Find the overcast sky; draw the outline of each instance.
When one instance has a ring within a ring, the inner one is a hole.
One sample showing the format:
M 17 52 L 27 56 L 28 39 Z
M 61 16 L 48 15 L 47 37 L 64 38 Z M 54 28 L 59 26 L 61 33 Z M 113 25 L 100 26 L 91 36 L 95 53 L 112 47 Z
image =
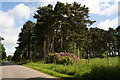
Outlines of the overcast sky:
M 118 25 L 118 1 L 120 0 L 47 0 L 47 3 L 46 0 L 19 0 L 21 1 L 15 0 L 1 0 L 0 5 L 0 35 L 5 38 L 4 42 L 3 42 L 6 49 L 7 55 L 13 54 L 17 45 L 16 42 L 17 44 L 18 35 L 24 23 L 28 20 L 33 20 L 31 21 L 35 22 L 35 19 L 33 19 L 33 16 L 35 12 L 36 11 L 38 6 L 45 6 L 49 4 L 51 4 L 55 5 L 57 1 L 60 1 L 66 3 L 73 3 L 75 1 L 81 3 L 82 5 L 86 5 L 90 10 L 90 19 L 97 21 L 90 27 L 97 27 L 106 30 L 108 30 L 109 27 L 114 28 L 116 28 Z

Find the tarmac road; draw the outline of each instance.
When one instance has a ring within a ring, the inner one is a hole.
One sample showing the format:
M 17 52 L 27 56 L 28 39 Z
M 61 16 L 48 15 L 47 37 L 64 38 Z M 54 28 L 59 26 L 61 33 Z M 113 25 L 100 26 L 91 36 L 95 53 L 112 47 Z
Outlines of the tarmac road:
M 55 77 L 50 76 L 44 73 L 34 70 L 33 69 L 18 65 L 15 64 L 11 62 L 5 62 L 3 66 L 2 64 L 2 80 L 62 80 Z

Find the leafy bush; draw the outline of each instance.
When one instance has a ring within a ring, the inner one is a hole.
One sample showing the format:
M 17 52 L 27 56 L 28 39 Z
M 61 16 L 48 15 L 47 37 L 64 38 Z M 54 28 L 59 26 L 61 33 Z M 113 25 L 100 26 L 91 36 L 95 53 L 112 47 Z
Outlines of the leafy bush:
M 57 63 L 60 64 L 73 64 L 74 60 L 75 59 L 73 59 L 68 56 L 66 56 L 62 57 L 64 56 L 60 57 Z
M 103 58 L 107 57 L 107 56 L 104 52 L 101 56 L 101 58 Z
M 72 53 L 67 53 L 61 52 L 59 53 L 52 53 L 48 55 L 45 61 L 47 63 L 51 63 L 64 64 L 73 64 L 76 59 L 80 59 L 78 58 Z
M 58 62 L 59 55 L 56 53 L 53 53 L 49 54 L 46 58 L 45 63 L 54 63 Z

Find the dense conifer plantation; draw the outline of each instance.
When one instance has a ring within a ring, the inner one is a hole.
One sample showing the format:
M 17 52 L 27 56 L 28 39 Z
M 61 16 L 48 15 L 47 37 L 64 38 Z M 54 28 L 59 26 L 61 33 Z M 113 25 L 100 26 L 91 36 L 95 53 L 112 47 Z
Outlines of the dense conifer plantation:
M 48 6 L 40 7 L 39 6 L 37 12 L 33 17 L 38 20 L 34 23 L 31 21 L 27 21 L 23 26 L 20 33 L 19 32 L 19 37 L 18 42 L 19 46 L 17 47 L 13 57 L 14 62 L 15 61 L 19 61 L 23 60 L 32 61 L 36 61 L 45 59 L 48 55 L 48 54 L 56 52 L 68 52 L 73 53 L 78 56 L 77 57 L 81 58 L 98 57 L 113 56 L 117 56 L 117 53 L 120 57 L 120 26 L 115 29 L 111 28 L 107 31 L 97 28 L 88 28 L 91 25 L 96 21 L 89 20 L 89 8 L 84 5 L 84 6 L 76 2 L 75 2 L 72 4 L 57 2 L 54 8 L 53 5 L 49 4 Z

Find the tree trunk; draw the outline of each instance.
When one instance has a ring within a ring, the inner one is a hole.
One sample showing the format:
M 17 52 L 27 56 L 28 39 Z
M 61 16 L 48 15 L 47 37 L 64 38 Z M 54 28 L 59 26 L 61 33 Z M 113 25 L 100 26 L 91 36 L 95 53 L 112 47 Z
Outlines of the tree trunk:
M 118 56 L 120 56 L 120 48 L 118 48 Z
M 50 48 L 51 46 L 50 51 L 50 52 L 54 52 L 54 35 L 52 38 L 51 44 Z
M 63 37 L 61 35 L 61 50 L 63 50 Z
M 43 52 L 44 55 L 43 56 L 45 61 L 46 55 L 46 41 L 44 40 Z
M 80 53 L 79 50 L 80 52 L 79 46 L 77 50 L 78 50 L 78 57 L 80 57 Z

